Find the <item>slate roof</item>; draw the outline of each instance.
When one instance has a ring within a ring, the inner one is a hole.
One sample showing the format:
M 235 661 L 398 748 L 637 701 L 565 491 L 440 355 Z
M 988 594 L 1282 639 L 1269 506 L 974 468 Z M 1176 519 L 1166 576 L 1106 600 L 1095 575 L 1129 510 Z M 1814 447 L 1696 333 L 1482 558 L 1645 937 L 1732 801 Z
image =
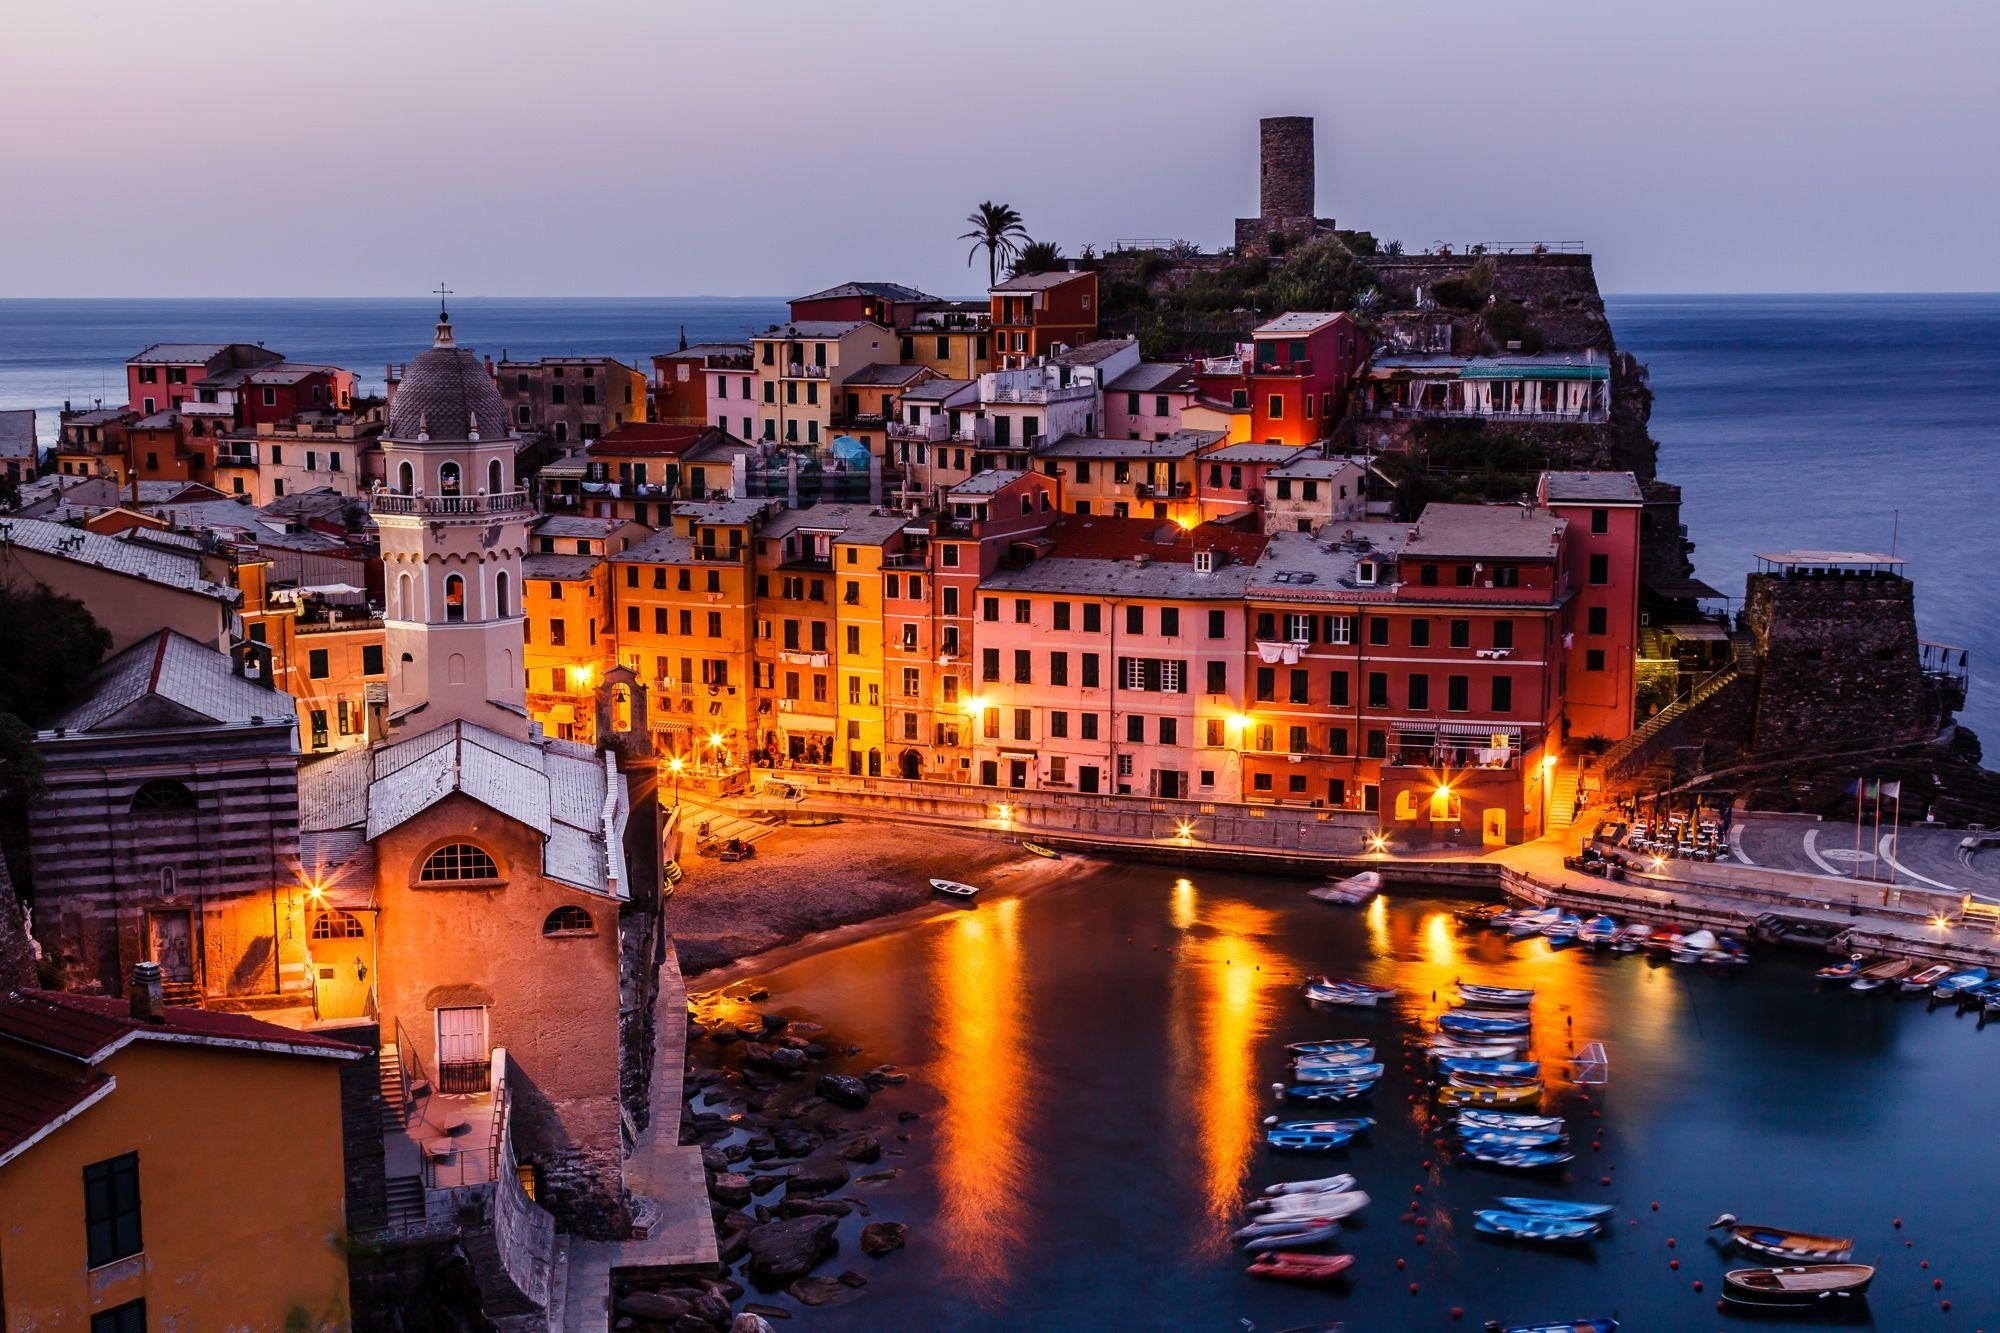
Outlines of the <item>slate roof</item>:
M 292 726 L 296 719 L 294 700 L 288 693 L 272 690 L 236 674 L 230 656 L 171 630 L 162 630 L 114 655 L 91 674 L 86 700 L 55 720 L 51 728 L 73 733 L 120 731 L 119 715 L 147 696 L 163 699 L 215 724 L 225 726 Z M 157 715 L 149 711 L 137 727 L 148 730 L 158 727 Z
M 1242 463 L 1288 463 L 1311 451 L 1309 446 L 1281 445 L 1259 442 L 1237 442 L 1205 453 L 1202 457 L 1204 462 Z
M 914 402 L 937 402 L 941 404 L 958 395 L 977 389 L 977 381 L 946 378 L 936 378 L 912 387 L 903 393 L 902 402 L 906 404 Z
M 1043 458 L 1127 459 L 1185 458 L 1226 438 L 1225 432 L 1188 429 L 1175 432 L 1158 441 L 1069 436 L 1043 446 L 1036 453 Z
M 522 578 L 549 581 L 579 581 L 589 579 L 606 558 L 600 555 L 569 553 L 531 552 L 522 557 Z
M 33 459 L 37 454 L 36 426 L 36 411 L 31 409 L 0 410 L 0 458 Z
M 1601 504 L 1636 505 L 1644 502 L 1635 474 L 1627 472 L 1560 471 L 1545 473 L 1543 479 L 1544 494 L 1549 502 L 1588 502 Z
M 922 303 L 937 302 L 938 298 L 902 284 L 883 282 L 849 282 L 804 296 L 791 299 L 793 303 L 867 296 L 872 296 L 898 303 Z
M 532 536 L 540 537 L 605 539 L 625 524 L 626 520 L 591 516 L 549 514 L 537 519 L 529 530 Z
M 804 509 L 783 511 L 756 535 L 761 539 L 777 539 L 799 530 L 837 533 L 836 541 L 878 546 L 907 526 L 907 516 L 898 512 L 880 513 L 870 506 L 849 504 L 822 504 Z
M 364 1054 L 363 1048 L 328 1037 L 259 1020 L 244 1014 L 194 1008 L 166 1007 L 162 1023 L 133 1018 L 126 998 L 32 989 L 11 992 L 0 998 L 0 1038 L 95 1065 L 136 1039 L 172 1042 L 351 1060 Z
M 1348 599 L 1358 595 L 1393 597 L 1394 580 L 1384 574 L 1377 584 L 1361 585 L 1354 575 L 1359 561 L 1385 562 L 1393 560 L 1406 537 L 1408 525 L 1390 522 L 1356 521 L 1327 525 L 1317 534 L 1275 531 L 1254 568 L 1247 591 L 1250 596 L 1299 599 Z
M 863 367 L 844 377 L 843 384 L 850 386 L 872 386 L 893 387 L 903 385 L 928 372 L 926 367 L 893 363 L 875 363 Z
M 702 524 L 734 525 L 755 523 L 781 502 L 770 498 L 739 497 L 720 501 L 679 501 L 674 504 L 672 512 L 674 517 L 689 517 Z
M 161 364 L 184 365 L 204 363 L 227 351 L 233 344 L 163 342 L 151 345 L 127 359 L 129 364 Z
M 1050 360 L 1057 365 L 1079 366 L 1096 365 L 1136 345 L 1136 338 L 1113 338 L 1094 340 L 1074 345 L 1052 356 Z
M 1058 271 L 1028 274 L 1008 278 L 988 289 L 994 292 L 1028 292 L 1049 290 L 1069 282 L 1093 277 L 1089 271 Z
M 1192 392 L 1194 388 L 1195 372 L 1189 365 L 1173 362 L 1145 362 L 1119 376 L 1106 386 L 1106 392 L 1141 393 Z
M 1026 474 L 1022 470 L 1008 469 L 989 469 L 976 474 L 948 489 L 947 496 L 964 495 L 989 495 L 997 492 Z
M 1494 505 L 1433 503 L 1426 506 L 1402 550 L 1409 558 L 1434 557 L 1553 560 L 1566 521 L 1545 509 L 1506 504 Z
M 687 563 L 695 560 L 694 549 L 695 543 L 690 539 L 667 530 L 661 530 L 610 557 L 614 563 L 647 563 L 656 564 Z
M 1349 469 L 1361 470 L 1361 465 L 1353 459 L 1342 457 L 1324 457 L 1310 455 L 1294 459 L 1268 473 L 1268 477 L 1282 479 L 1325 479 L 1334 477 Z
M 789 321 L 773 326 L 765 332 L 752 335 L 755 339 L 765 341 L 779 339 L 834 340 L 874 321 L 857 320 L 817 320 Z
M 241 601 L 240 591 L 203 578 L 198 559 L 139 546 L 79 528 L 30 518 L 0 518 L 0 550 L 10 545 L 101 568 L 163 586 L 189 592 L 232 605 Z
M 468 439 L 476 425 L 483 439 L 505 439 L 509 433 L 508 416 L 498 390 L 480 358 L 470 349 L 450 341 L 449 323 L 442 325 L 444 341 L 424 351 L 407 364 L 391 400 L 386 437 L 413 441 L 423 431 L 434 441 L 455 441 Z
M 585 453 L 593 457 L 619 456 L 679 457 L 710 433 L 721 433 L 716 427 L 703 424 L 647 423 L 626 423 L 586 445 Z
M 1252 336 L 1291 336 L 1307 334 L 1317 331 L 1341 319 L 1343 314 L 1337 312 L 1289 312 L 1255 327 Z

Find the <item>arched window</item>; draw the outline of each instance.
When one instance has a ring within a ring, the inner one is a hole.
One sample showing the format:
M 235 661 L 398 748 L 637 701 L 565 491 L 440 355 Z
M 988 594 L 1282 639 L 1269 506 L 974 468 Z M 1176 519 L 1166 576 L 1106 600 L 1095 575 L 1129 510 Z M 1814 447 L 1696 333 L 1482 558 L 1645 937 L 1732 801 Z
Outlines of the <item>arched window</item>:
M 439 481 L 440 493 L 447 496 L 457 496 L 461 490 L 461 473 L 458 464 L 454 462 L 444 462 L 439 469 Z
M 594 934 L 594 927 L 590 914 L 580 907 L 566 904 L 553 910 L 544 921 L 543 934 L 547 936 L 582 935 Z
M 413 576 L 406 572 L 399 576 L 396 617 L 405 620 L 414 620 L 418 618 L 415 608 L 412 604 Z
M 503 489 L 503 467 L 499 458 L 491 459 L 488 466 L 488 493 L 498 495 Z
M 414 468 L 410 461 L 406 460 L 400 463 L 398 470 L 398 492 L 404 495 L 411 495 L 414 489 Z
M 497 618 L 505 618 L 511 615 L 508 574 L 505 570 L 495 573 L 495 613 Z
M 465 586 L 462 576 L 455 573 L 447 576 L 445 580 L 445 593 L 446 617 L 448 621 L 462 621 L 466 619 Z
M 365 933 L 363 926 L 358 917 L 345 911 L 331 910 L 316 915 L 310 926 L 310 938 L 315 941 L 326 940 L 363 938 Z
M 141 814 L 153 812 L 194 810 L 197 805 L 196 797 L 185 784 L 173 779 L 155 779 L 142 785 L 132 798 L 130 809 L 132 813 Z
M 159 874 L 159 895 L 164 898 L 173 898 L 177 891 L 177 873 L 173 867 L 161 867 Z
M 493 881 L 500 879 L 499 869 L 493 858 L 481 848 L 468 843 L 454 843 L 438 848 L 428 856 L 419 872 L 418 881 L 422 883 Z

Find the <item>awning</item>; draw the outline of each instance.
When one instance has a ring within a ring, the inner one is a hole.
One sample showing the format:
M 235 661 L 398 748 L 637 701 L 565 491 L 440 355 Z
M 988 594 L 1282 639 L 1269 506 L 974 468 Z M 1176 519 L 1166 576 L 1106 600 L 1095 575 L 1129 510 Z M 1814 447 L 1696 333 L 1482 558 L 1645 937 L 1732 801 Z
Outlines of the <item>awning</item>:
M 1724 642 L 1729 640 L 1730 634 L 1727 628 L 1714 622 L 1701 621 L 1693 622 L 1666 623 L 1659 626 L 1660 631 L 1683 641 Z
M 1459 378 L 1469 380 L 1607 381 L 1610 377 L 1608 365 L 1600 364 L 1569 364 L 1528 365 L 1515 363 L 1511 364 L 1469 364 L 1461 373 Z
M 836 720 L 832 717 L 797 713 L 781 713 L 774 716 L 779 730 L 790 732 L 810 731 L 831 734 L 835 729 Z
M 1698 578 L 1645 580 L 1642 585 L 1644 590 L 1659 598 L 1670 601 L 1720 599 L 1726 596 Z

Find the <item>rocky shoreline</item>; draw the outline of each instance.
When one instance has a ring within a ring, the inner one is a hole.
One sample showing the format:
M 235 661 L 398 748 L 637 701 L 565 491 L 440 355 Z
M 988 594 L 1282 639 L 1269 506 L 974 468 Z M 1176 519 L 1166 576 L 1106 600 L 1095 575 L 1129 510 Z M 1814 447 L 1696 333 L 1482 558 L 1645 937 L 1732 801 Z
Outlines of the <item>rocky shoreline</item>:
M 906 1075 L 887 1064 L 845 1073 L 861 1052 L 813 1023 L 757 1007 L 769 997 L 751 982 L 690 999 L 689 1064 L 681 1126 L 682 1142 L 700 1144 L 723 1273 L 720 1277 L 626 1279 L 613 1292 L 615 1328 L 642 1333 L 763 1333 L 803 1308 L 849 1303 L 860 1298 L 871 1280 L 861 1268 L 841 1261 L 850 1246 L 870 1261 L 904 1248 L 906 1225 L 874 1216 L 869 1191 L 896 1178 L 899 1158 L 920 1115 L 907 1108 L 886 1116 L 885 1093 L 906 1083 Z

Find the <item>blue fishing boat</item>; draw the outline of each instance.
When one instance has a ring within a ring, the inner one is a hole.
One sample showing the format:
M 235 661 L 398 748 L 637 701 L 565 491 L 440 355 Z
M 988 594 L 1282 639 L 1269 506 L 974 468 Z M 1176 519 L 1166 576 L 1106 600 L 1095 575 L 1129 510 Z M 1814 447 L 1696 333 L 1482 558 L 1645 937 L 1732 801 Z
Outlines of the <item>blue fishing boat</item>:
M 1591 1219 L 1568 1219 L 1498 1210 L 1480 1210 L 1475 1213 L 1475 1229 L 1482 1233 L 1545 1243 L 1570 1243 L 1593 1239 L 1601 1230 L 1601 1223 Z
M 1319 1055 L 1352 1052 L 1373 1052 L 1373 1038 L 1351 1038 L 1347 1039 L 1329 1039 L 1295 1042 L 1287 1045 L 1284 1050 L 1295 1055 Z
M 1552 945 L 1564 945 L 1575 941 L 1583 925 L 1582 919 L 1574 913 L 1565 913 L 1543 927 L 1541 933 Z
M 1380 1078 L 1386 1067 L 1381 1063 L 1329 1066 L 1302 1066 L 1295 1068 L 1295 1075 L 1301 1082 L 1314 1083 L 1346 1083 L 1375 1080 Z
M 1366 1117 L 1347 1120 L 1281 1122 L 1267 1128 L 1267 1142 L 1271 1148 L 1294 1151 L 1332 1151 L 1345 1146 L 1358 1134 L 1372 1127 L 1374 1122 Z
M 1323 1102 L 1343 1102 L 1360 1099 L 1369 1096 L 1377 1085 L 1375 1079 L 1361 1081 L 1334 1083 L 1302 1083 L 1286 1087 L 1283 1094 L 1288 1100 Z
M 1465 1003 L 1503 1008 L 1524 1008 L 1531 1004 L 1535 994 L 1533 988 L 1515 988 L 1466 983 L 1461 981 L 1454 984 Z
M 1585 921 L 1577 933 L 1577 941 L 1595 948 L 1609 947 L 1616 939 L 1620 928 L 1618 922 L 1609 915 L 1598 914 Z
M 1567 1144 L 1569 1135 L 1564 1131 L 1508 1131 L 1473 1127 L 1459 1129 L 1462 1142 L 1468 1146 L 1475 1146 L 1490 1150 L 1521 1148 L 1544 1148 Z
M 1521 1131 L 1545 1131 L 1564 1129 L 1565 1123 L 1562 1117 L 1555 1116 L 1475 1110 L 1469 1109 L 1458 1112 L 1454 1122 L 1461 1127 Z
M 1568 1219 L 1601 1219 L 1615 1212 L 1616 1205 L 1544 1199 L 1522 1196 L 1502 1196 L 1495 1200 L 1501 1207 L 1511 1212 Z
M 1376 1123 L 1371 1117 L 1359 1117 L 1328 1119 L 1280 1121 L 1275 1117 L 1267 1117 L 1264 1124 L 1273 1130 L 1299 1132 L 1360 1133 L 1372 1129 Z
M 1321 979 L 1307 983 L 1303 991 L 1308 999 L 1317 1003 L 1356 1007 L 1375 1007 L 1384 998 L 1394 993 L 1390 989 L 1349 982 Z
M 2000 997 L 2000 978 L 1995 979 L 1964 988 L 1957 993 L 1956 998 L 1961 1007 L 1978 1007 L 1994 997 Z
M 1558 1148 L 1510 1148 L 1499 1146 L 1488 1147 L 1475 1141 L 1466 1143 L 1461 1150 L 1461 1157 L 1467 1160 L 1514 1169 L 1529 1170 L 1558 1166 L 1573 1160 L 1574 1153 Z
M 1438 1057 L 1435 1062 L 1440 1071 L 1449 1074 L 1468 1074 L 1511 1079 L 1534 1078 L 1539 1074 L 1539 1061 L 1529 1061 Z
M 1487 1017 L 1447 1011 L 1438 1020 L 1441 1031 L 1459 1034 L 1476 1035 L 1526 1035 L 1532 1030 L 1530 1020 Z
M 1357 1049 L 1318 1053 L 1299 1053 L 1294 1055 L 1293 1062 L 1300 1067 L 1311 1066 L 1336 1066 L 1368 1063 L 1374 1060 L 1374 1051 L 1372 1047 L 1365 1046 Z
M 1951 974 L 1939 983 L 1933 993 L 1934 998 L 1942 1000 L 1955 998 L 1960 991 L 1984 983 L 1989 977 L 1988 969 L 1976 967 Z
M 1498 1333 L 1617 1333 L 1619 1322 L 1613 1318 L 1593 1318 L 1556 1323 L 1499 1327 Z

